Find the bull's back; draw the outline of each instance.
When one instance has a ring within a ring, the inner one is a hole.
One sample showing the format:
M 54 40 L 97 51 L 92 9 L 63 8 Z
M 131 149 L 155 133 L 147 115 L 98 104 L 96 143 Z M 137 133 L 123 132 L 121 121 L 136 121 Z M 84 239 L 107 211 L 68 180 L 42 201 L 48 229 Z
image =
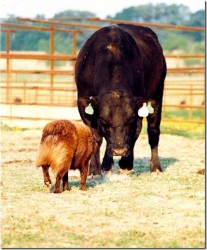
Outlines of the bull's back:
M 155 33 L 150 29 L 145 27 L 132 25 L 119 24 L 108 27 L 104 27 L 93 34 L 86 42 L 79 53 L 76 64 L 76 71 L 75 75 L 79 97 L 84 96 L 90 96 L 97 95 L 97 88 L 94 87 L 94 79 L 96 79 L 96 74 L 99 82 L 98 86 L 100 89 L 106 84 L 110 74 L 109 71 L 117 62 L 119 60 L 118 64 L 122 66 L 120 71 L 124 78 L 126 75 L 134 77 L 135 81 L 130 87 L 132 89 L 138 89 L 132 94 L 139 96 L 144 92 L 139 90 L 144 86 L 147 97 L 156 98 L 158 96 L 162 95 L 163 86 L 158 86 L 163 84 L 166 72 L 166 65 L 161 46 Z M 118 85 L 123 84 L 123 79 Z M 113 55 L 113 59 L 110 58 L 109 55 Z M 131 58 L 129 58 L 129 54 L 132 54 Z M 141 85 L 143 86 L 141 88 L 137 87 Z M 113 48 L 113 44 L 117 45 Z M 123 74 L 124 70 L 127 72 Z
M 141 61 L 143 65 L 144 79 L 144 83 L 146 91 L 146 95 L 151 98 L 156 99 L 156 98 L 160 99 L 160 95 L 162 95 L 162 92 L 164 81 L 166 74 L 166 64 L 162 48 L 158 40 L 157 36 L 150 28 L 141 26 L 129 25 L 123 24 L 119 24 L 118 26 L 132 36 L 135 41 L 141 55 Z M 137 63 L 140 63 L 138 58 Z

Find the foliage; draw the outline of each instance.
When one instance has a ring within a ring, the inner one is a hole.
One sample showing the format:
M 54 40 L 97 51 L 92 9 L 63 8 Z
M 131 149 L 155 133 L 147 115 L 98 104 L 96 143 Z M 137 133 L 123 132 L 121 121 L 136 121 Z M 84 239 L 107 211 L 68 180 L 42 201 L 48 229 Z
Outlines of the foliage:
M 190 18 L 187 24 L 190 26 L 204 27 L 205 25 L 205 14 L 204 10 L 201 10 L 191 14 Z M 194 35 L 194 40 L 197 41 L 204 41 L 205 35 L 203 31 L 203 33 L 199 32 L 195 32 Z
M 95 14 L 91 12 L 85 11 L 69 10 L 68 10 L 55 14 L 54 19 L 58 19 L 64 21 L 68 22 L 66 21 L 70 20 L 69 21 L 71 20 L 66 18 L 69 18 L 74 17 L 74 18 L 78 17 L 77 18 L 91 17 L 95 17 Z
M 176 4 L 168 5 L 164 3 L 160 3 L 155 5 L 151 4 L 140 5 L 136 7 L 130 7 L 125 9 L 118 13 L 113 17 L 108 17 L 115 19 L 135 21 L 142 22 L 147 22 L 163 24 L 190 26 L 205 27 L 205 11 L 201 10 L 194 13 L 191 13 L 188 7 L 184 5 L 178 5 Z M 192 45 L 197 41 L 201 44 L 204 40 L 204 32 L 189 32 L 173 31 L 165 30 L 155 29 L 154 30 L 157 34 L 162 45 L 164 50 L 171 51 L 177 49 L 192 53 L 199 53 L 198 48 Z M 203 43 L 202 49 L 202 53 L 204 53 L 205 48 Z
M 115 15 L 114 19 L 127 20 L 143 22 L 161 23 L 177 25 L 184 25 L 189 20 L 191 15 L 190 11 L 188 7 L 184 5 L 175 5 L 177 4 L 168 5 L 164 3 L 162 3 L 154 5 L 150 3 L 151 4 L 140 5 L 135 7 L 131 7 L 127 8 L 120 12 Z

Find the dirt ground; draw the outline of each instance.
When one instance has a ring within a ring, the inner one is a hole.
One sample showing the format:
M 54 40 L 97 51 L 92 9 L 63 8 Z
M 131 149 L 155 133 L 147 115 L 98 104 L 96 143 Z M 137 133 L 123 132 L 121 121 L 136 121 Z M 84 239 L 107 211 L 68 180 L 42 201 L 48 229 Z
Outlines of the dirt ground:
M 70 179 L 71 191 L 67 191 L 60 194 L 53 194 L 51 190 L 44 186 L 41 169 L 37 169 L 34 165 L 37 149 L 41 136 L 41 130 L 28 130 L 24 131 L 2 131 L 1 142 L 1 158 L 2 166 L 1 170 L 2 236 L 2 248 L 93 248 L 117 248 L 205 248 L 205 176 L 196 173 L 205 166 L 205 141 L 163 134 L 160 139 L 159 155 L 164 172 L 163 176 L 151 176 L 149 172 L 150 149 L 148 143 L 147 135 L 141 135 L 135 146 L 135 159 L 134 170 L 131 175 L 117 175 L 118 159 L 115 160 L 114 172 L 113 176 L 98 177 L 86 180 L 89 188 L 86 192 L 79 190 L 79 178 L 76 172 L 70 172 Z M 54 187 L 54 177 L 51 172 L 52 181 Z

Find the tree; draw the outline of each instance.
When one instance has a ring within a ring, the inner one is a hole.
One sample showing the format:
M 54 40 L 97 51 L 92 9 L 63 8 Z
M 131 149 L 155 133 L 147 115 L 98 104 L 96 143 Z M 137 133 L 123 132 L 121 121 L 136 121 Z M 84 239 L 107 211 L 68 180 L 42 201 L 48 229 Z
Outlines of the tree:
M 79 18 L 90 17 L 95 17 L 95 14 L 91 12 L 86 11 L 70 10 L 65 10 L 67 11 L 60 12 L 56 14 L 55 15 L 53 19 L 60 19 L 66 21 L 68 21 L 67 17 L 68 18 L 74 18 L 72 17 L 77 18 L 75 17 Z
M 205 12 L 204 10 L 200 10 L 196 12 L 191 14 L 189 22 L 186 24 L 189 26 L 201 27 L 205 27 Z M 204 41 L 204 34 L 205 36 L 204 32 L 194 32 L 193 36 L 193 40 L 198 41 Z
M 73 20 L 73 18 L 84 18 L 95 17 L 95 14 L 91 12 L 85 11 L 67 10 L 56 14 L 55 15 L 53 19 L 56 20 L 60 20 L 66 22 L 72 22 Z M 81 48 L 84 43 L 92 33 L 92 31 L 88 31 L 81 34 L 79 34 L 77 40 L 77 47 L 80 48 Z M 76 23 L 81 23 L 86 24 L 87 22 L 90 23 L 90 21 L 85 20 L 81 19 L 83 20 L 79 19 L 81 20 L 75 20 Z M 62 33 L 61 37 L 64 36 Z M 59 39 L 60 41 L 60 37 L 56 39 Z M 60 50 L 62 50 L 60 47 L 59 45 Z
M 113 17 L 110 17 L 114 19 L 128 20 L 142 22 L 164 23 L 168 24 L 181 25 L 185 25 L 185 23 L 189 21 L 190 17 L 190 11 L 188 7 L 184 5 L 175 5 L 177 4 L 168 5 L 164 3 L 160 3 L 155 5 L 151 4 L 140 5 L 135 7 L 131 7 L 124 9 Z
M 204 17 L 204 11 L 199 11 L 195 13 L 191 13 L 188 7 L 184 5 L 180 4 L 174 4 L 168 5 L 164 3 L 154 5 L 152 4 L 148 4 L 131 7 L 124 9 L 113 17 L 108 18 L 114 19 L 127 20 L 131 21 L 144 22 L 148 22 L 162 24 L 180 25 L 204 27 L 205 18 Z M 192 32 L 174 31 L 164 30 L 153 28 L 153 29 L 157 34 L 162 45 L 164 49 L 170 51 L 174 49 L 179 49 L 188 50 L 193 47 L 190 45 L 195 41 L 203 42 L 204 38 L 204 32 Z M 200 46 L 194 46 L 194 48 L 198 48 Z

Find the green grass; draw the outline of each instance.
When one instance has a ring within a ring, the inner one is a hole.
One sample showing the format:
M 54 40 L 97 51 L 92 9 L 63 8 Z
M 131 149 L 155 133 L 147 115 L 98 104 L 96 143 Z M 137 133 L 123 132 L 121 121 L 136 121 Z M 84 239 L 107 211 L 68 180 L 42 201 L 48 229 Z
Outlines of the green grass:
M 162 122 L 161 127 L 161 133 L 166 134 L 176 135 L 194 139 L 204 139 L 205 137 L 205 124 L 200 124 L 184 122 Z
M 8 126 L 8 125 L 1 122 L 1 126 L 0 124 L 1 130 L 6 131 L 25 131 L 30 129 L 28 128 L 27 128 L 16 126 Z
M 199 120 L 203 120 L 204 118 L 204 112 L 206 111 L 198 109 L 190 111 L 188 110 L 183 109 L 179 109 L 177 110 L 172 110 L 164 111 L 162 117 L 164 118 L 168 118 L 168 119 L 172 118 L 179 119 L 177 118 L 184 119 Z
M 160 126 L 161 134 L 168 134 L 182 136 L 189 138 L 196 139 L 204 139 L 205 137 L 205 124 L 192 123 L 188 122 L 178 122 L 162 121 Z M 143 122 L 142 134 L 147 134 L 147 123 L 145 122 Z

